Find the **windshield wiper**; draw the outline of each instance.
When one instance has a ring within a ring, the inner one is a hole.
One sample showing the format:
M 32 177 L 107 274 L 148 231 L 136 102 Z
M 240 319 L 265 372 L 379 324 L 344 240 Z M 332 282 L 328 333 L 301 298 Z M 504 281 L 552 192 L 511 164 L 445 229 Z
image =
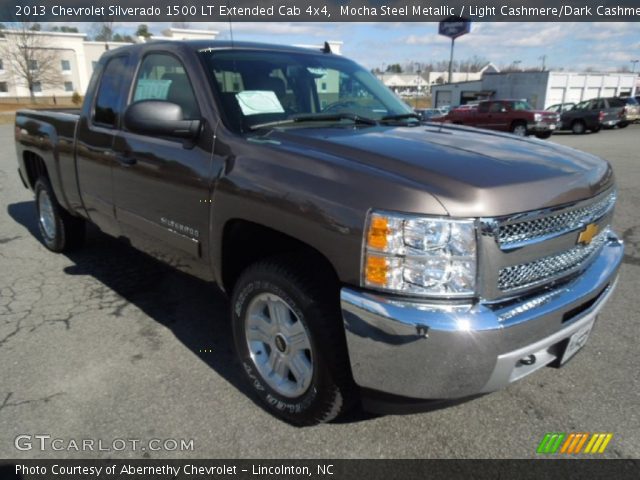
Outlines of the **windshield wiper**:
M 384 122 L 391 121 L 409 119 L 415 119 L 421 122 L 421 118 L 418 114 L 414 113 L 406 113 L 404 114 L 388 115 L 381 118 L 379 122 Z
M 295 116 L 288 119 L 249 126 L 251 130 L 257 130 L 263 128 L 268 128 L 277 126 L 297 123 L 318 121 L 318 122 L 346 120 L 350 120 L 357 124 L 378 125 L 376 120 L 350 113 L 346 112 L 345 113 L 317 114 L 307 114 Z
M 293 117 L 293 121 L 298 122 L 328 121 L 351 120 L 355 123 L 359 124 L 374 125 L 378 124 L 377 120 L 351 113 L 345 112 L 344 113 L 318 114 L 302 115 Z

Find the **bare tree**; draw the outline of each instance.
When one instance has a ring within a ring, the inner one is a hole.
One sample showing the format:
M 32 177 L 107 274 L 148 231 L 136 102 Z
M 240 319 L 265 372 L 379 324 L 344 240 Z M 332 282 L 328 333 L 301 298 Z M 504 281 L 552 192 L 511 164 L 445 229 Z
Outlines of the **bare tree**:
M 50 48 L 46 44 L 44 36 L 34 29 L 34 24 L 27 22 L 21 22 L 8 25 L 8 29 L 3 31 L 5 42 L 0 48 L 0 55 L 6 60 L 15 76 L 28 86 L 32 102 L 35 102 L 35 89 L 38 85 L 42 87 L 59 85 L 61 81 L 60 59 L 58 51 Z
M 109 44 L 112 40 L 114 35 L 114 23 L 109 16 L 102 16 L 100 22 L 95 22 L 92 27 L 94 39 L 96 41 L 103 41 L 105 44 L 105 50 L 109 50 Z

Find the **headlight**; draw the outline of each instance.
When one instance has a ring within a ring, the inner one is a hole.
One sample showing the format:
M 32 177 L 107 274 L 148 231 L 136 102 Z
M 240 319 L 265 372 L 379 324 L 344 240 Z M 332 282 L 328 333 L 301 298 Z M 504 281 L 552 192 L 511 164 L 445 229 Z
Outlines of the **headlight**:
M 475 222 L 471 220 L 454 220 L 446 218 L 417 216 L 382 212 L 372 212 L 368 217 L 365 235 L 363 258 L 362 286 L 404 294 L 442 297 L 463 296 L 472 296 L 476 289 L 476 239 Z
M 535 113 L 534 116 L 534 120 L 535 122 L 539 122 L 542 121 L 542 114 L 538 113 Z

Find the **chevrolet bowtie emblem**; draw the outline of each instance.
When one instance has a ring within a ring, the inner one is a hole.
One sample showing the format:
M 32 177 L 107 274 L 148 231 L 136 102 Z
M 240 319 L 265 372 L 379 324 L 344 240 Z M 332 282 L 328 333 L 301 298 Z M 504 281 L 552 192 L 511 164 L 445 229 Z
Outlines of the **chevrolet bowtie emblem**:
M 591 223 L 586 226 L 580 233 L 578 237 L 578 243 L 581 244 L 586 245 L 590 244 L 593 238 L 597 235 L 599 231 L 599 227 L 595 223 Z

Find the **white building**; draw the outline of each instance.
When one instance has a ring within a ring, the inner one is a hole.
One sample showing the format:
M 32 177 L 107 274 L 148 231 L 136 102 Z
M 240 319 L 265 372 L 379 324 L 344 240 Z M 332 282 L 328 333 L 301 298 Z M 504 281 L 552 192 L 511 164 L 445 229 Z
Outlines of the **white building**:
M 59 80 L 54 83 L 49 81 L 45 84 L 35 83 L 34 88 L 34 96 L 61 99 L 72 96 L 74 92 L 84 95 L 93 70 L 101 55 L 108 49 L 112 49 L 131 44 L 127 42 L 86 41 L 86 33 L 75 33 L 40 31 L 35 31 L 28 34 L 37 36 L 37 40 L 29 44 L 40 48 L 57 52 L 56 61 L 59 65 Z M 29 89 L 23 77 L 12 71 L 10 58 L 1 58 L 8 56 L 7 52 L 20 42 L 16 40 L 16 35 L 23 34 L 12 30 L 1 30 L 3 36 L 0 40 L 0 99 L 17 101 L 30 97 Z M 186 39 L 215 39 L 219 32 L 215 31 L 170 28 L 162 32 L 162 36 L 153 38 L 181 40 Z M 146 41 L 142 36 L 135 40 L 140 43 Z
M 70 97 L 76 92 L 83 96 L 88 86 L 93 70 L 99 59 L 106 49 L 112 49 L 131 44 L 126 42 L 87 41 L 85 33 L 75 33 L 40 31 L 35 31 L 28 34 L 37 36 L 37 41 L 31 43 L 39 48 L 56 51 L 55 60 L 59 69 L 56 81 L 34 85 L 34 95 L 48 101 L 61 100 L 68 102 Z M 12 30 L 2 30 L 0 40 L 0 102 L 13 102 L 28 101 L 31 96 L 25 79 L 12 70 L 12 63 L 8 57 L 8 52 L 18 43 L 14 36 L 22 34 Z M 151 40 L 181 40 L 214 39 L 219 35 L 218 31 L 170 28 L 158 36 L 151 37 Z M 342 45 L 341 41 L 330 41 L 329 44 L 333 53 L 340 54 Z M 304 45 L 303 47 L 321 49 L 321 45 Z M 137 37 L 136 43 L 146 42 L 144 37 Z
M 526 99 L 535 109 L 543 109 L 558 103 L 574 103 L 598 97 L 625 96 L 636 95 L 636 86 L 637 74 L 627 73 L 583 73 L 555 71 L 539 72 L 486 73 L 480 80 L 441 85 L 433 87 L 433 104 L 438 107 L 447 105 L 456 106 L 480 99 Z
M 448 79 L 448 72 L 436 71 L 430 71 L 419 74 L 415 73 L 404 74 L 402 73 L 388 73 L 378 74 L 378 78 L 388 87 L 398 94 L 430 93 L 433 86 L 446 83 Z M 452 72 L 452 82 L 460 82 L 481 79 L 483 74 L 493 72 L 499 72 L 499 69 L 490 62 L 477 72 Z

